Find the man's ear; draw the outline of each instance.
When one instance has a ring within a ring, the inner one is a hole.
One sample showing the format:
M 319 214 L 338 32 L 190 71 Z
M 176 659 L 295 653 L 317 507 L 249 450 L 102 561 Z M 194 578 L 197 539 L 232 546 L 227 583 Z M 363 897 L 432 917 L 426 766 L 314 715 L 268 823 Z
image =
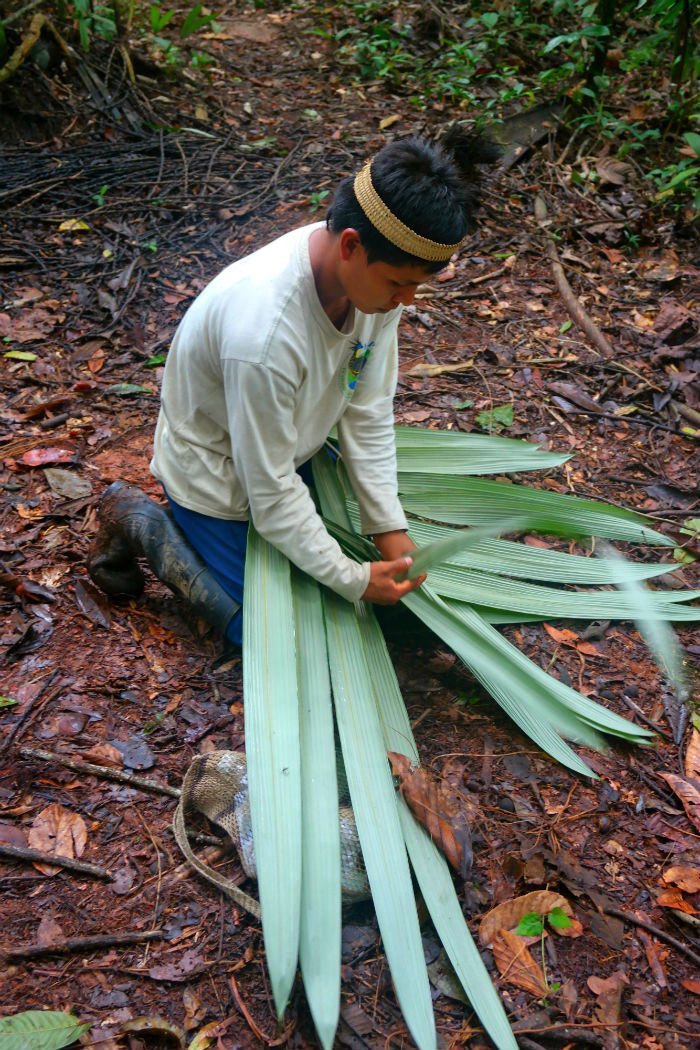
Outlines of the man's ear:
M 340 256 L 343 261 L 348 261 L 357 250 L 362 248 L 359 232 L 353 228 L 346 228 L 341 231 L 339 241 L 339 248 Z

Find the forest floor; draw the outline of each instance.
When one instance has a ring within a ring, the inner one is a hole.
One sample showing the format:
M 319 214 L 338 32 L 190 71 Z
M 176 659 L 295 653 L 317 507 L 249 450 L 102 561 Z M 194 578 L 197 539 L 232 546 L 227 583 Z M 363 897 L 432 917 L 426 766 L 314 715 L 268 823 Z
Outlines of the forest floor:
M 422 112 L 378 84 L 354 85 L 300 12 L 240 7 L 205 44 L 215 59 L 206 76 L 188 67 L 170 78 L 141 67 L 135 89 L 96 50 L 73 71 L 21 70 L 0 96 L 2 242 L 0 248 L 0 458 L 2 706 L 0 713 L 0 846 L 46 845 L 54 838 L 111 872 L 111 880 L 2 858 L 3 1015 L 37 1007 L 68 1008 L 93 1027 L 84 1040 L 99 1047 L 181 1047 L 209 1022 L 221 1021 L 219 1048 L 318 1045 L 300 986 L 278 1032 L 268 985 L 260 925 L 183 866 L 170 828 L 175 799 L 63 766 L 37 751 L 92 761 L 177 788 L 193 756 L 205 749 L 244 747 L 240 660 L 153 578 L 139 601 L 108 600 L 92 587 L 84 567 L 102 490 L 118 477 L 159 495 L 148 468 L 162 362 L 176 325 L 193 298 L 225 264 L 295 226 L 322 218 L 326 192 L 392 136 L 438 132 L 459 114 L 435 100 Z M 606 167 L 595 143 L 568 151 L 566 133 L 553 122 L 540 144 L 488 177 L 479 231 L 450 267 L 422 290 L 401 321 L 397 421 L 467 431 L 503 426 L 501 433 L 573 455 L 565 466 L 525 480 L 538 486 L 638 509 L 670 536 L 700 512 L 699 242 L 645 204 L 633 166 L 583 188 L 571 180 L 571 164 Z M 700 757 L 689 709 L 676 703 L 631 623 L 528 624 L 504 629 L 528 656 L 563 680 L 659 734 L 653 748 L 585 755 L 601 779 L 585 781 L 552 762 L 521 734 L 450 653 L 418 625 L 387 632 L 423 762 L 439 776 L 461 783 L 472 813 L 475 869 L 458 893 L 473 933 L 489 908 L 535 889 L 557 890 L 571 902 L 579 937 L 547 936 L 543 958 L 555 991 L 543 998 L 498 975 L 489 949 L 483 952 L 523 1048 L 592 1047 L 679 1050 L 700 1047 L 700 835 Z M 345 916 L 339 1044 L 353 1049 L 412 1046 L 393 994 L 371 906 Z M 436 937 L 427 921 L 424 930 L 440 1044 L 474 1049 L 491 1044 L 444 970 Z M 535 194 L 546 200 L 559 255 L 574 292 L 614 348 L 609 356 L 571 322 L 547 256 L 547 236 L 532 214 Z M 698 586 L 698 567 L 690 564 L 663 585 Z M 697 630 L 678 630 L 691 665 L 700 653 Z M 55 951 L 57 944 L 86 936 L 106 936 L 104 944 Z M 685 808 L 663 775 L 685 776 L 690 793 Z

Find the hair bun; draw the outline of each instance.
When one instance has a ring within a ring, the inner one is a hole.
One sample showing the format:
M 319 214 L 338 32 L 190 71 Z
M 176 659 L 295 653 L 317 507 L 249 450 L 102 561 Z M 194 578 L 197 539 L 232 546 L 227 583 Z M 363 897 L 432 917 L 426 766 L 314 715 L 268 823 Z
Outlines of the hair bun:
M 445 152 L 450 155 L 464 180 L 473 184 L 479 183 L 480 173 L 479 168 L 484 165 L 491 164 L 498 160 L 503 151 L 498 144 L 486 136 L 455 122 L 446 131 L 440 140 L 440 145 Z

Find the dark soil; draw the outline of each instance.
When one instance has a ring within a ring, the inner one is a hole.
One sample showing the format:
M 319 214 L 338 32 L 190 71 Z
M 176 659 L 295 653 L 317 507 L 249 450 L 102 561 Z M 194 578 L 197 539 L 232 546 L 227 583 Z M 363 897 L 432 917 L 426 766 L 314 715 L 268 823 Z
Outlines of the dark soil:
M 82 858 L 112 872 L 108 881 L 65 870 L 49 874 L 23 861 L 1 861 L 4 953 L 86 936 L 159 931 L 157 940 L 8 960 L 3 977 L 3 1015 L 49 1005 L 93 1023 L 90 1046 L 180 1046 L 178 1035 L 124 1033 L 129 1020 L 159 1017 L 193 1035 L 209 1022 L 228 1020 L 219 1048 L 317 1045 L 302 990 L 295 992 L 282 1033 L 274 1020 L 259 924 L 183 866 L 170 828 L 175 800 L 26 754 L 37 749 L 119 766 L 174 787 L 202 749 L 244 747 L 240 659 L 153 578 L 139 601 L 108 600 L 91 586 L 84 566 L 101 492 L 118 477 L 159 495 L 148 468 L 162 356 L 187 305 L 224 264 L 294 226 L 322 217 L 320 196 L 391 136 L 438 131 L 460 114 L 439 103 L 421 113 L 377 84 L 355 87 L 308 19 L 283 5 L 218 18 L 224 34 L 205 43 L 216 60 L 207 77 L 189 67 L 169 78 L 146 65 L 132 87 L 116 53 L 95 51 L 74 70 L 23 68 L 0 96 L 2 131 L 0 339 L 32 358 L 5 357 L 0 375 L 2 694 L 19 702 L 0 711 L 0 842 L 26 847 L 37 815 L 51 806 L 81 817 L 88 837 Z M 671 537 L 686 518 L 700 516 L 698 240 L 650 207 L 633 177 L 586 194 L 570 182 L 564 130 L 489 177 L 479 231 L 454 265 L 425 288 L 402 322 L 397 418 L 400 422 L 469 431 L 489 425 L 483 413 L 512 403 L 514 421 L 502 432 L 574 454 L 567 466 L 534 478 L 537 485 L 640 509 Z M 399 613 L 387 618 L 387 634 L 425 765 L 461 787 L 473 812 L 475 855 L 472 879 L 458 888 L 471 929 L 496 904 L 545 886 L 565 894 L 583 928 L 579 938 L 546 938 L 547 977 L 562 987 L 543 1001 L 497 976 L 489 950 L 484 952 L 523 1048 L 581 1046 L 687 1050 L 700 1044 L 698 894 L 682 894 L 684 911 L 659 904 L 663 872 L 677 864 L 699 870 L 700 820 L 686 812 L 662 774 L 682 774 L 692 729 L 688 710 L 677 705 L 631 624 L 566 624 L 585 645 L 560 644 L 538 623 L 505 630 L 540 665 L 628 717 L 659 729 L 655 747 L 586 756 L 601 777 L 594 784 L 573 776 L 537 751 L 434 638 Z M 337 1043 L 353 1048 L 411 1045 L 393 994 L 370 906 L 348 915 L 344 938 L 342 1019 Z M 608 357 L 569 322 L 532 209 L 537 192 L 546 200 L 561 259 L 575 294 L 613 346 Z M 437 982 L 434 1009 L 444 1046 L 488 1046 L 473 1012 Z M 625 975 L 620 1009 L 594 982 L 620 972 Z M 678 631 L 692 665 L 700 652 L 697 630 Z M 667 585 L 699 585 L 692 564 Z M 440 948 L 426 922 L 426 951 L 433 962 Z M 423 365 L 468 367 L 429 375 Z

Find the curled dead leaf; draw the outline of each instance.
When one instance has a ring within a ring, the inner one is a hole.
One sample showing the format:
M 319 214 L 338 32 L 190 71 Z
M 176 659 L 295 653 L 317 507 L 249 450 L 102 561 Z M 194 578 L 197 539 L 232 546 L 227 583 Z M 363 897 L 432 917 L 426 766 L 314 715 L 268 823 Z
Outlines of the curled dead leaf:
M 595 1019 L 603 1025 L 610 1026 L 619 1024 L 621 1017 L 621 1002 L 623 986 L 629 982 L 623 971 L 617 971 L 607 978 L 603 978 L 593 975 L 588 978 L 587 982 L 589 989 L 598 997 L 595 1012 Z
M 470 830 L 467 814 L 457 792 L 435 778 L 433 774 L 424 767 L 412 768 L 410 760 L 407 756 L 391 751 L 388 755 L 394 776 L 399 779 L 399 790 L 416 818 L 427 830 L 436 846 L 442 851 L 450 864 L 466 879 L 470 870 L 473 857 Z
M 494 935 L 492 944 L 494 959 L 499 972 L 505 981 L 533 994 L 539 998 L 547 994 L 548 988 L 543 972 L 530 953 L 523 938 L 505 929 L 498 929 Z
M 700 781 L 700 733 L 697 728 L 694 728 L 685 756 L 685 774 L 687 778 Z
M 689 893 L 700 892 L 700 868 L 694 868 L 686 866 L 674 866 L 663 872 L 662 878 L 665 883 L 675 886 L 682 891 Z
M 553 891 L 545 890 L 537 890 L 514 899 L 502 903 L 491 910 L 482 919 L 479 928 L 479 939 L 482 945 L 487 946 L 491 944 L 496 933 L 501 929 L 514 930 L 526 914 L 534 913 L 544 916 L 548 915 L 554 908 L 560 908 L 571 919 L 574 913 L 569 902 L 561 895 Z
M 659 774 L 664 778 L 676 795 L 680 798 L 687 815 L 696 828 L 700 831 L 700 789 L 691 780 L 687 780 L 677 775 L 668 773 Z
M 662 891 L 657 898 L 657 903 L 662 906 L 666 907 L 689 914 L 697 914 L 697 910 L 684 898 L 682 892 L 676 888 L 670 888 Z
M 31 848 L 63 857 L 74 858 L 82 856 L 87 842 L 87 829 L 83 818 L 78 814 L 70 811 L 57 803 L 53 803 L 40 812 L 35 819 L 28 835 L 28 843 Z M 53 876 L 61 869 L 50 864 L 36 863 L 35 867 L 47 876 Z

